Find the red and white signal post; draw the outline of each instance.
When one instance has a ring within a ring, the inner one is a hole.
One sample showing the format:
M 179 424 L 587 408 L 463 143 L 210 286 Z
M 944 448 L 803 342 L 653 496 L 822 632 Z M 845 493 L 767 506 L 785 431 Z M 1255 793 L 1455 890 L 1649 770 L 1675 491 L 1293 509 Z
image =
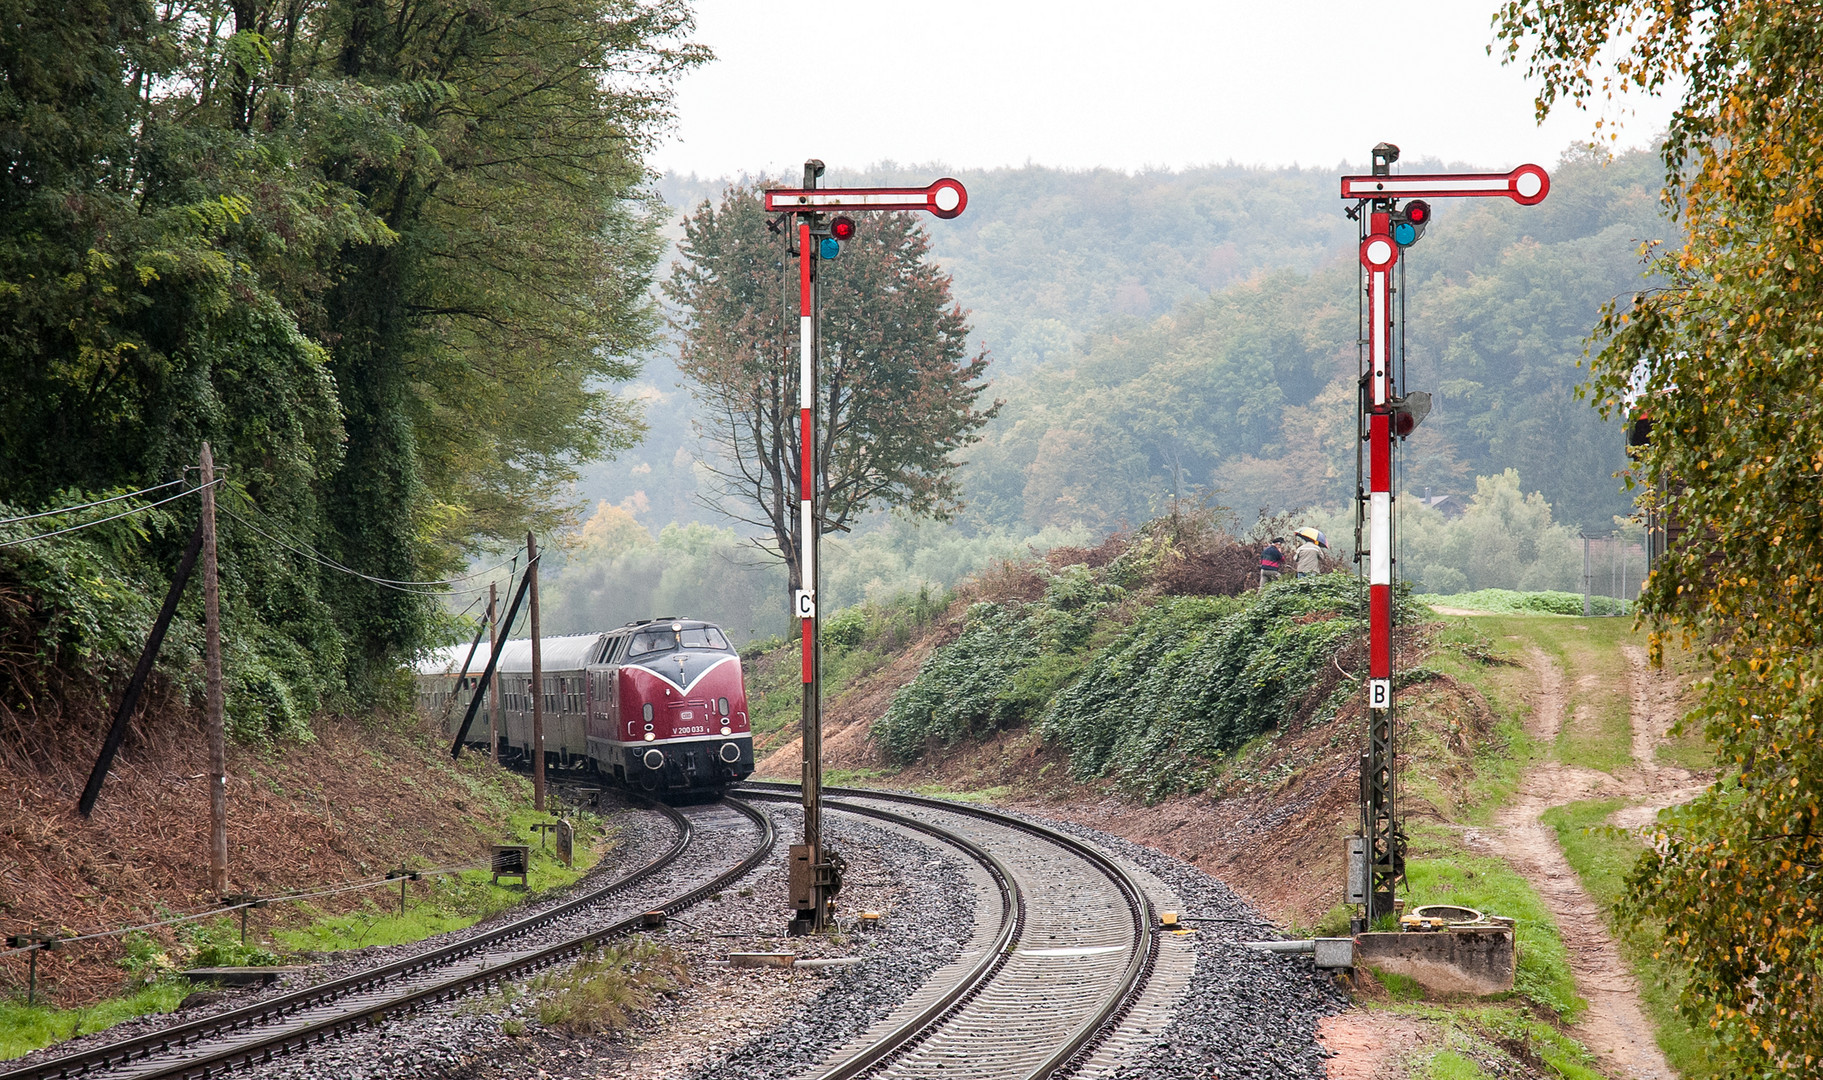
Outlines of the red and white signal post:
M 805 164 L 802 188 L 765 191 L 764 209 L 788 215 L 793 224 L 799 264 L 800 535 L 799 548 L 800 587 L 792 603 L 802 631 L 802 799 L 804 815 L 804 842 L 791 848 L 789 890 L 794 913 L 792 932 L 820 932 L 828 922 L 833 894 L 840 888 L 841 862 L 821 841 L 821 754 L 818 610 L 817 602 L 819 517 L 815 430 L 820 310 L 820 262 L 836 257 L 841 242 L 854 236 L 856 226 L 849 213 L 886 211 L 925 211 L 943 219 L 958 217 L 967 206 L 967 193 L 961 182 L 944 177 L 923 188 L 817 188 L 825 165 L 814 158 Z
M 1384 142 L 1372 150 L 1372 175 L 1341 177 L 1341 197 L 1356 203 L 1349 213 L 1360 222 L 1360 259 L 1365 297 L 1359 434 L 1368 447 L 1365 483 L 1358 477 L 1356 558 L 1367 557 L 1370 607 L 1369 733 L 1362 759 L 1361 834 L 1349 840 L 1348 903 L 1363 906 L 1362 927 L 1393 910 L 1393 890 L 1403 875 L 1404 835 L 1394 814 L 1393 689 L 1393 442 L 1410 434 L 1430 409 L 1430 394 L 1408 390 L 1404 377 L 1403 334 L 1394 332 L 1396 285 L 1393 273 L 1402 251 L 1421 238 L 1432 217 L 1428 198 L 1505 197 L 1526 206 L 1541 202 L 1549 192 L 1549 179 L 1544 169 L 1530 163 L 1503 174 L 1391 174 L 1400 149 Z

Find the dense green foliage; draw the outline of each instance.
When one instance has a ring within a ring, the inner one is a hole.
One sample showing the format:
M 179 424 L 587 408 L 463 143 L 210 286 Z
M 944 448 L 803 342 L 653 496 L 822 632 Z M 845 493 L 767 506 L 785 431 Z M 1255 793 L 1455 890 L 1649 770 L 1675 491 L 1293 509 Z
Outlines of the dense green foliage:
M 612 390 L 653 330 L 647 287 L 658 249 L 640 157 L 666 122 L 672 78 L 705 55 L 682 40 L 692 25 L 682 0 L 398 4 L 384 0 L 237 3 L 86 0 L 73 8 L 14 1 L 0 18 L 0 146 L 0 383 L 0 501 L 30 509 L 65 505 L 83 492 L 139 488 L 179 476 L 209 439 L 224 473 L 222 541 L 230 668 L 252 697 L 237 706 L 282 727 L 335 694 L 372 695 L 436 625 L 430 595 L 331 573 L 296 549 L 311 548 L 371 576 L 410 581 L 434 578 L 529 523 L 555 524 L 576 459 L 630 444 L 638 417 Z M 188 530 L 164 528 L 143 537 L 147 551 L 103 565 L 90 579 L 155 597 Z M 0 588 L 29 589 L 81 548 L 51 554 L 29 544 L 0 556 Z M 194 501 L 172 506 L 174 517 L 194 521 Z
M 978 602 L 969 608 L 960 637 L 933 653 L 914 681 L 896 695 L 886 715 L 874 725 L 873 734 L 890 760 L 912 760 L 928 750 L 953 745 L 965 739 L 980 738 L 1038 717 L 1063 679 L 1073 674 L 1097 626 L 1126 595 L 1125 589 L 1083 565 L 1054 573 L 1040 566 L 1036 572 L 1046 581 L 1042 596 L 1033 602 Z
M 1660 834 L 1631 879 L 1633 912 L 1662 928 L 1666 951 L 1688 967 L 1682 1010 L 1716 1033 L 1726 1076 L 1815 1075 L 1823 1065 L 1823 516 L 1815 512 L 1823 464 L 1823 232 L 1823 23 L 1823 7 L 1766 0 L 1725 0 L 1703 5 L 1649 3 L 1644 0 L 1511 0 L 1496 18 L 1509 52 L 1541 79 L 1540 114 L 1559 101 L 1603 101 L 1617 88 L 1678 89 L 1682 96 L 1664 146 L 1665 201 L 1685 228 L 1682 238 L 1652 255 L 1662 285 L 1611 307 L 1596 333 L 1595 396 L 1610 411 L 1633 394 L 1652 422 L 1651 440 L 1637 463 L 1647 502 L 1669 513 L 1684 531 L 1649 579 L 1640 603 L 1659 640 L 1669 633 L 1704 643 L 1714 667 L 1693 716 L 1716 749 L 1723 775 L 1704 795 L 1662 817 Z
M 1128 789 L 1150 798 L 1200 789 L 1224 756 L 1252 737 L 1293 720 L 1298 704 L 1342 651 L 1363 639 L 1366 627 L 1366 586 L 1352 575 L 1332 574 L 1298 580 L 1284 580 L 1243 598 L 1173 598 L 1149 608 L 1093 658 L 1084 674 L 1063 689 L 1042 721 L 1043 735 L 1069 749 L 1073 772 L 1081 779 L 1110 774 Z M 1326 702 L 1306 702 L 1306 711 Z
M 1185 567 L 1230 551 L 1241 556 L 1248 581 L 1255 549 L 1238 547 L 1203 524 L 1176 525 L 1164 518 L 1143 528 L 1121 554 L 1096 570 L 1081 564 L 1054 570 L 1041 563 L 999 572 L 1034 574 L 1035 593 L 972 603 L 954 640 L 937 648 L 871 731 L 889 761 L 902 761 L 1034 722 L 1045 740 L 1064 748 L 1078 779 L 1110 776 L 1125 789 L 1148 799 L 1203 788 L 1230 753 L 1262 732 L 1315 716 L 1331 706 L 1345 652 L 1363 648 L 1367 589 L 1351 574 L 1327 574 L 1235 595 L 1167 595 Z M 1420 609 L 1402 600 L 1402 618 L 1417 619 Z

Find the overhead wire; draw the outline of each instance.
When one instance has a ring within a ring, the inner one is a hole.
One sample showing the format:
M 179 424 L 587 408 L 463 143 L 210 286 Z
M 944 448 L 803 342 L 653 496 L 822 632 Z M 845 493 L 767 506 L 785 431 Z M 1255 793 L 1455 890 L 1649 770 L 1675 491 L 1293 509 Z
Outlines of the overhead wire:
M 0 541 L 0 549 L 65 535 L 134 515 L 180 499 L 199 491 L 206 487 L 221 483 L 221 478 L 217 478 L 208 485 L 200 485 L 152 503 L 88 522 L 29 537 L 4 541 Z
M 426 596 L 448 595 L 452 593 L 464 594 L 468 591 L 443 588 L 478 578 L 511 564 L 516 558 L 503 561 L 491 567 L 446 579 L 411 581 L 384 578 L 358 571 L 327 556 L 295 538 L 278 536 L 266 531 L 245 516 L 224 506 L 223 512 L 239 521 L 259 535 L 318 565 L 397 591 Z
M 41 518 L 62 515 L 152 493 L 183 482 L 181 478 L 135 491 L 81 504 L 8 518 L 0 518 L 0 525 L 8 525 Z

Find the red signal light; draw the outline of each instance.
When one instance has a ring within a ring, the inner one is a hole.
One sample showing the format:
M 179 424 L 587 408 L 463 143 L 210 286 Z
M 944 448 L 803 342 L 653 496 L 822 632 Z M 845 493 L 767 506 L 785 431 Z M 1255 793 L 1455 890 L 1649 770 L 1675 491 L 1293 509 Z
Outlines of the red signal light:
M 1427 201 L 1415 200 L 1407 203 L 1404 209 L 1406 219 L 1414 224 L 1421 225 L 1427 223 L 1431 213 L 1431 208 Z
M 856 224 L 853 219 L 846 216 L 837 216 L 831 222 L 830 228 L 832 237 L 840 241 L 846 241 L 852 239 L 856 232 Z

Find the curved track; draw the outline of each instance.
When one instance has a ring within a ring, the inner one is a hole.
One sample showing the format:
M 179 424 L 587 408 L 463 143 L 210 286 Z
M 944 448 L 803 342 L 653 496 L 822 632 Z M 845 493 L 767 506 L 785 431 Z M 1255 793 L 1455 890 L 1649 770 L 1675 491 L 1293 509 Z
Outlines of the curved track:
M 652 878 L 679 862 L 697 832 L 690 819 L 672 807 L 653 804 L 677 826 L 678 834 L 669 850 L 624 877 L 551 908 L 454 943 L 365 971 L 224 1013 L 0 1073 L 0 1080 L 45 1080 L 101 1074 L 141 1079 L 220 1075 L 240 1066 L 261 1062 L 399 1012 L 435 1003 L 576 958 L 586 947 L 638 928 L 646 910 L 680 911 L 727 887 L 764 861 L 772 850 L 776 836 L 769 816 L 743 801 L 728 798 L 724 803 L 746 817 L 760 833 L 753 850 L 737 864 L 671 899 L 607 926 L 541 946 L 513 949 L 512 943 Z
M 980 807 L 927 798 L 854 789 L 826 788 L 825 809 L 874 817 L 930 835 L 965 852 L 987 870 L 1002 894 L 1001 922 L 992 946 L 930 1004 L 876 1027 L 860 1045 L 844 1049 L 833 1062 L 807 1075 L 823 1080 L 846 1080 L 860 1076 L 1005 1078 L 1017 1080 L 1066 1075 L 1085 1062 L 1099 1041 L 1116 1027 L 1144 990 L 1158 947 L 1151 907 L 1138 880 L 1093 846 L 1045 826 Z M 748 785 L 746 792 L 776 799 L 793 799 L 794 785 Z

